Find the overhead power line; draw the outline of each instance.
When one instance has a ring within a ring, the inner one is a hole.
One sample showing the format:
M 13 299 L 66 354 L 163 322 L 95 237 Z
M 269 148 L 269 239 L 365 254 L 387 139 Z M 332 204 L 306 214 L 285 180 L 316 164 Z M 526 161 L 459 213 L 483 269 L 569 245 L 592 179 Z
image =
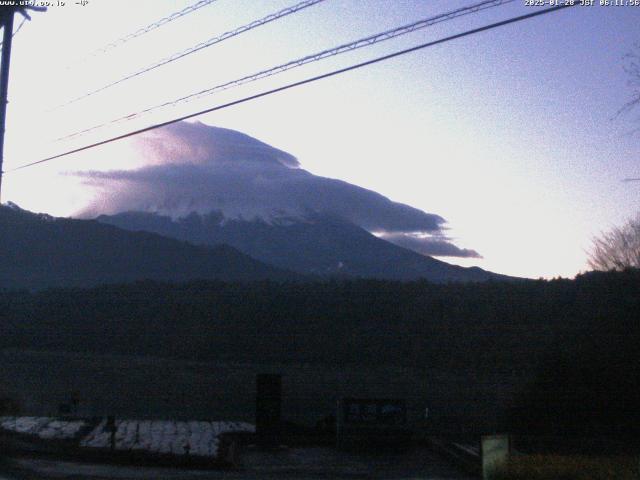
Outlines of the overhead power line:
M 12 37 L 15 37 L 22 28 L 27 20 L 27 17 L 23 17 L 22 21 L 12 34 Z M 1 42 L 0 40 L 0 46 L 4 45 L 3 44 L 2 40 Z
M 26 16 L 25 18 L 24 16 L 21 22 L 17 28 L 13 33 L 12 35 L 14 36 L 17 35 L 24 25 L 27 20 Z
M 81 147 L 18 166 L 3 173 L 10 173 L 84 151 L 153 130 L 209 113 L 254 100 L 314 82 L 368 66 L 443 43 L 529 19 L 575 6 L 576 4 L 567 3 L 562 5 L 535 11 L 531 13 L 512 18 L 425 43 L 343 68 L 295 82 L 233 101 L 212 107 L 167 121 L 149 126 Z
M 218 0 L 201 0 L 179 11 L 173 13 L 133 32 L 117 39 L 97 49 L 88 55 L 83 59 L 77 62 L 77 64 L 82 63 L 93 57 L 103 54 L 119 46 L 171 22 L 188 14 L 196 11 Z
M 129 74 L 124 77 L 84 94 L 54 108 L 53 110 L 67 106 L 96 94 L 114 86 L 170 63 L 194 53 L 251 30 L 282 18 L 326 0 L 304 0 L 302 2 L 271 14 L 230 31 L 224 33 L 218 36 L 213 37 L 206 41 L 162 59 L 153 64 Z
M 424 19 L 402 26 L 366 37 L 328 49 L 246 76 L 230 81 L 181 97 L 177 99 L 147 108 L 138 112 L 126 115 L 107 122 L 84 129 L 57 139 L 57 141 L 66 140 L 104 127 L 113 125 L 121 122 L 133 120 L 157 110 L 207 96 L 217 92 L 229 89 L 282 73 L 286 71 L 328 58 L 408 34 L 427 27 L 463 16 L 476 13 L 480 11 L 510 3 L 516 0 L 485 0 L 478 3 Z

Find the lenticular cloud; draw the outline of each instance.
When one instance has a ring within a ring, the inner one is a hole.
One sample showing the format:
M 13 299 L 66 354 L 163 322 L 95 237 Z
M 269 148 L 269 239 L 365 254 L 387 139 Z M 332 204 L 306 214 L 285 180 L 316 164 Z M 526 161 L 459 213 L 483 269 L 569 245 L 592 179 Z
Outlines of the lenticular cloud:
M 389 241 L 422 254 L 440 256 L 479 257 L 476 251 L 456 248 L 442 232 L 445 221 L 442 217 L 391 200 L 375 192 L 338 180 L 316 176 L 304 170 L 294 156 L 237 131 L 213 127 L 198 123 L 181 122 L 140 136 L 137 141 L 145 158 L 145 166 L 132 170 L 75 172 L 88 184 L 98 189 L 98 199 L 81 211 L 78 216 L 91 217 L 134 211 L 151 212 L 178 218 L 194 213 L 204 214 L 219 212 L 229 219 L 276 221 L 304 221 L 318 214 L 338 217 L 357 225 Z

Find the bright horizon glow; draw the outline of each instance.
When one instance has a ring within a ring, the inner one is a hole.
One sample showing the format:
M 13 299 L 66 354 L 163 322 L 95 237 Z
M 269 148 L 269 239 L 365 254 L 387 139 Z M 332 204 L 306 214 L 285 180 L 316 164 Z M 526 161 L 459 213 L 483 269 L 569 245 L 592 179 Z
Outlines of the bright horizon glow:
M 206 124 L 238 130 L 298 157 L 303 168 L 314 174 L 344 180 L 445 218 L 455 245 L 478 251 L 483 259 L 440 257 L 446 261 L 511 275 L 536 277 L 572 276 L 586 269 L 586 253 L 592 236 L 622 222 L 640 209 L 638 185 L 621 179 L 638 176 L 639 135 L 632 135 L 635 115 L 611 119 L 630 96 L 622 58 L 639 41 L 640 7 L 577 7 L 455 41 L 360 70 L 197 118 Z M 151 1 L 91 0 L 87 6 L 67 5 L 33 17 L 14 38 L 6 146 L 5 170 L 60 149 L 37 141 L 81 128 L 376 32 L 476 2 L 458 0 L 426 2 L 330 0 L 186 58 L 49 115 L 42 111 L 215 35 L 297 2 L 287 1 L 221 0 L 66 72 L 63 67 L 96 48 L 187 5 L 192 1 Z M 79 170 L 132 169 L 145 162 L 127 140 L 5 176 L 2 198 L 28 209 L 63 216 L 72 215 L 99 194 L 68 173 Z M 151 123 L 502 19 L 533 11 L 523 1 L 433 27 L 409 36 L 318 63 L 150 117 L 144 122 Z M 120 132 L 113 128 L 78 140 L 82 144 Z

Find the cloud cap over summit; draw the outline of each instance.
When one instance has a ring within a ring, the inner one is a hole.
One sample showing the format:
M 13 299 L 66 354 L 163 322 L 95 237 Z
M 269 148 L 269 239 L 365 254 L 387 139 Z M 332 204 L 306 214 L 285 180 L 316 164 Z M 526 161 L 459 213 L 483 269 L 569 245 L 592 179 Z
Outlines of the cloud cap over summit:
M 294 156 L 242 133 L 199 123 L 180 122 L 141 136 L 137 141 L 145 157 L 145 165 L 134 170 L 96 171 L 75 172 L 87 182 L 100 190 L 99 198 L 79 213 L 83 217 L 93 217 L 131 211 L 151 212 L 178 218 L 194 212 L 202 214 L 219 211 L 228 219 L 279 221 L 305 221 L 317 214 L 337 217 L 350 222 L 391 242 L 425 255 L 471 257 L 480 257 L 476 251 L 456 248 L 443 233 L 445 221 L 442 217 L 391 200 L 375 192 L 338 180 L 317 176 L 303 169 Z

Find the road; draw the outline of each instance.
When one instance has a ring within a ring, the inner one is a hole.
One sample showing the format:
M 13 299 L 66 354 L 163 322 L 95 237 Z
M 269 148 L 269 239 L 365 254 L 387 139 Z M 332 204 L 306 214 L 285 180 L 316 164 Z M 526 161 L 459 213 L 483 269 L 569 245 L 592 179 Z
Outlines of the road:
M 416 448 L 403 453 L 382 455 L 378 454 L 348 454 L 329 448 L 316 447 L 312 448 L 284 448 L 272 451 L 247 448 L 241 453 L 238 466 L 228 470 L 185 470 L 166 468 L 131 467 L 74 463 L 44 459 L 22 458 L 11 460 L 4 470 L 0 466 L 0 480 L 46 480 L 50 479 L 73 480 L 85 479 L 90 480 L 248 480 L 266 479 L 309 480 L 323 479 L 334 480 L 373 479 L 414 480 L 468 480 L 472 478 L 453 468 L 432 452 L 424 448 Z

